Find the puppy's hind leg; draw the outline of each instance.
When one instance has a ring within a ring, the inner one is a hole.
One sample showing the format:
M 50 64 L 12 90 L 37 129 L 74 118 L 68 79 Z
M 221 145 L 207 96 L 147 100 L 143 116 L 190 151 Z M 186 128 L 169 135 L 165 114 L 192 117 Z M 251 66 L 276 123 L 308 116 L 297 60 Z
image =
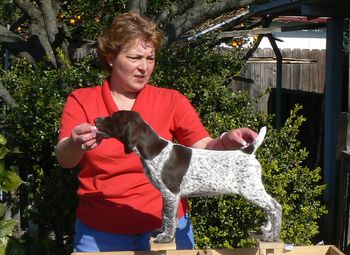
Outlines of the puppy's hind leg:
M 279 203 L 268 194 L 265 190 L 263 186 L 259 188 L 249 189 L 242 189 L 241 194 L 244 198 L 260 207 L 266 212 L 267 216 L 267 220 L 265 224 L 261 228 L 263 235 L 263 241 L 279 241 L 279 236 L 281 228 L 282 209 Z
M 162 226 L 160 230 L 162 232 L 157 235 L 155 242 L 162 243 L 168 243 L 172 241 L 174 239 L 178 221 L 177 216 L 178 206 L 180 198 L 180 194 L 174 194 L 169 191 L 163 193 L 163 201 L 162 222 Z
M 271 211 L 269 211 L 273 214 L 270 216 L 272 219 L 272 223 L 274 227 L 274 230 L 273 228 L 275 239 L 273 240 L 278 241 L 279 239 L 279 235 L 281 230 L 282 214 L 282 208 L 280 204 L 273 198 L 271 197 L 272 202 L 274 205 L 274 209 Z
M 261 229 L 263 233 L 263 240 L 266 241 L 279 241 L 279 236 L 281 228 L 282 212 L 282 210 L 280 204 L 268 194 L 266 193 L 265 195 L 266 199 L 263 204 L 261 204 L 255 203 L 259 206 L 266 212 L 267 216 L 267 220 L 266 224 L 261 227 Z
M 261 229 L 263 233 L 271 233 L 273 237 L 272 236 L 272 241 L 279 241 L 279 235 L 281 228 L 282 212 L 281 205 L 273 198 L 269 195 L 267 196 L 270 196 L 271 202 L 273 205 L 272 209 L 266 210 L 265 210 L 267 214 L 268 219 L 265 225 L 262 226 Z

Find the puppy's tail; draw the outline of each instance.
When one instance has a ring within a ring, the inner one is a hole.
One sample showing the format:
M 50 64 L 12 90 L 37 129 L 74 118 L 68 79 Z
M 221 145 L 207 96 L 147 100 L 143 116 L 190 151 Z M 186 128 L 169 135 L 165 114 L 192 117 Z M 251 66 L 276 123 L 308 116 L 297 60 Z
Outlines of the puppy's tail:
M 253 142 L 247 145 L 246 147 L 242 148 L 242 151 L 248 154 L 254 154 L 257 149 L 259 148 L 263 141 L 265 137 L 267 129 L 265 125 L 264 127 L 261 128 L 258 135 Z

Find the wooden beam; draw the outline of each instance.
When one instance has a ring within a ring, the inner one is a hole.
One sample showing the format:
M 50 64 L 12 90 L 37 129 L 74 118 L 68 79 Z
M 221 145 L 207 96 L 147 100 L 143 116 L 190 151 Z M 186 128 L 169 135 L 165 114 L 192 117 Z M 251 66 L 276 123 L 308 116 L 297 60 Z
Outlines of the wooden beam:
M 317 60 L 313 59 L 306 59 L 288 58 L 283 58 L 282 63 L 285 64 L 308 64 L 317 63 Z M 276 63 L 277 59 L 274 57 L 252 57 L 247 60 L 247 63 Z
M 273 14 L 285 12 L 295 15 L 299 12 L 299 8 L 302 3 L 310 1 L 311 0 L 301 0 L 297 1 L 287 0 L 281 0 L 277 1 L 271 1 L 267 3 L 261 4 L 251 5 L 249 8 L 250 12 L 255 15 L 260 15 Z
M 306 16 L 316 16 L 321 17 L 319 16 L 328 17 L 349 17 L 350 10 L 350 6 L 345 4 L 346 3 L 337 5 L 336 3 L 329 3 L 331 4 L 323 5 L 313 5 L 307 4 L 301 5 L 301 15 Z
M 268 34 L 282 31 L 282 28 L 280 27 L 271 27 L 267 28 L 264 28 L 248 30 L 244 30 L 230 31 L 223 32 L 218 35 L 217 38 L 221 39 L 222 38 L 235 37 L 246 36 L 250 36 L 262 34 Z
M 215 30 L 223 26 L 240 20 L 240 19 L 244 19 L 249 17 L 251 14 L 250 15 L 249 11 L 245 11 L 245 12 L 226 20 L 204 30 L 199 32 L 194 35 L 186 37 L 184 37 L 188 40 L 192 40 L 207 33 Z
M 254 29 L 244 30 L 228 31 L 220 33 L 217 37 L 218 39 L 230 37 L 246 37 L 251 36 L 263 34 L 262 35 L 273 33 L 284 32 L 296 31 L 305 30 L 309 30 L 326 27 L 326 24 L 321 23 L 313 24 L 315 23 L 311 24 L 296 25 L 280 27 L 282 26 L 275 27 L 273 27 Z

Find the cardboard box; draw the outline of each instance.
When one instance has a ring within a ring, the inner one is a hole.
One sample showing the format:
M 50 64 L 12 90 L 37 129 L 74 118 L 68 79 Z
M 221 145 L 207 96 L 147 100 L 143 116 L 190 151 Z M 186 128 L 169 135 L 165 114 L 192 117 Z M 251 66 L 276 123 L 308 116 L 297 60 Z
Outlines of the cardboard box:
M 72 255 L 346 255 L 333 245 L 304 246 L 295 246 L 287 245 L 282 242 L 267 242 L 261 241 L 261 237 L 254 232 L 250 232 L 250 236 L 255 240 L 257 248 L 247 248 L 225 249 L 192 250 L 176 250 L 175 241 L 168 243 L 155 243 L 153 237 L 150 242 L 151 251 L 130 251 L 108 252 L 86 253 L 72 253 Z
M 279 245 L 268 245 L 258 248 L 248 248 L 226 249 L 195 250 L 163 250 L 146 252 L 142 251 L 133 251 L 111 252 L 87 253 L 72 253 L 72 255 L 346 255 L 338 249 L 332 245 L 310 246 L 297 246 L 290 250 L 287 250 Z

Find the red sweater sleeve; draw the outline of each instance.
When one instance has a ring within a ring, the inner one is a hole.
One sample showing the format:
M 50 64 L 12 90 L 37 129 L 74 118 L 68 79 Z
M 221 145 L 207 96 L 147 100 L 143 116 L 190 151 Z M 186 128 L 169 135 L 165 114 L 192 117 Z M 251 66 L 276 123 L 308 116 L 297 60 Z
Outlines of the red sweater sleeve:
M 61 125 L 59 133 L 59 139 L 70 136 L 73 128 L 78 125 L 83 123 L 87 123 L 94 124 L 94 118 L 109 115 L 104 102 L 101 95 L 101 86 L 97 86 L 95 87 L 87 88 L 83 88 L 76 90 L 69 95 L 66 102 L 61 118 Z
M 59 136 L 58 138 L 59 140 L 65 137 L 69 137 L 71 134 L 72 129 L 76 126 L 87 121 L 85 114 L 83 109 L 79 103 L 72 94 L 68 96 L 62 115 L 61 120 L 61 126 L 59 132 Z

